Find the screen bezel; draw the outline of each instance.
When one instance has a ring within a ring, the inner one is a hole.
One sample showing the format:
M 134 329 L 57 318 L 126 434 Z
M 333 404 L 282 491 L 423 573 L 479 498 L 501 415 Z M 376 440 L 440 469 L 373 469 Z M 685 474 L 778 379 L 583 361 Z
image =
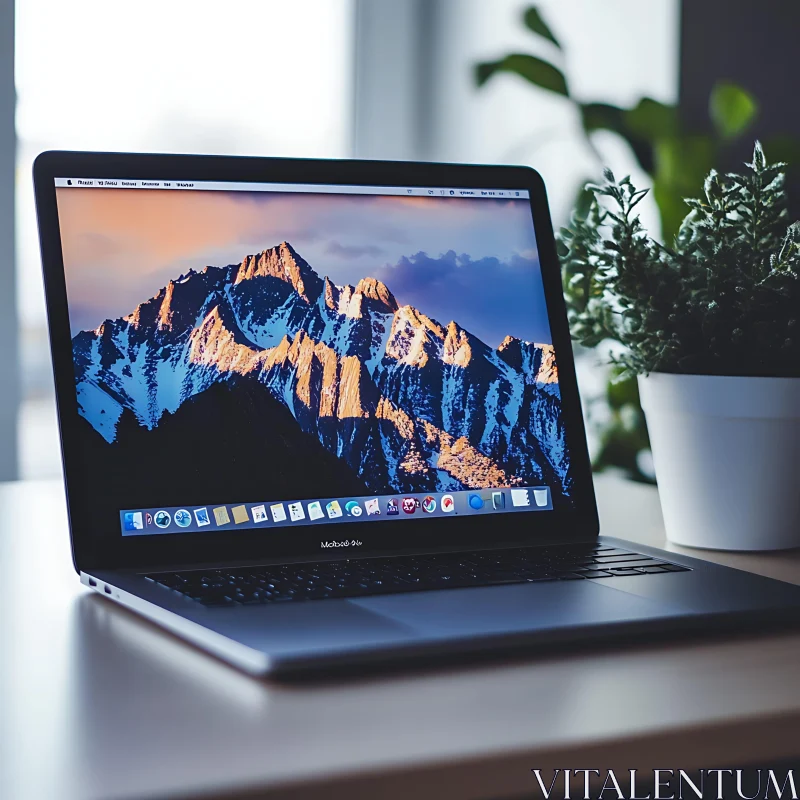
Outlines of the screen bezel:
M 346 552 L 349 557 L 459 548 L 587 541 L 597 537 L 599 525 L 558 259 L 542 176 L 529 167 L 483 166 L 431 163 L 103 153 L 49 151 L 37 156 L 33 170 L 44 280 L 74 565 L 77 570 L 163 567 L 260 560 L 319 558 L 321 540 L 329 538 L 334 528 L 336 539 L 357 538 L 365 544 L 359 551 Z M 401 525 L 374 522 L 294 527 L 285 535 L 266 530 L 126 537 L 118 530 L 93 530 L 91 507 L 91 475 L 82 474 L 78 457 L 78 412 L 64 271 L 54 178 L 67 176 L 74 178 L 104 178 L 422 187 L 431 185 L 476 188 L 521 189 L 529 192 L 547 308 L 558 367 L 565 431 L 573 468 L 574 508 L 522 514 L 500 513 L 487 525 L 486 516 L 408 520 Z

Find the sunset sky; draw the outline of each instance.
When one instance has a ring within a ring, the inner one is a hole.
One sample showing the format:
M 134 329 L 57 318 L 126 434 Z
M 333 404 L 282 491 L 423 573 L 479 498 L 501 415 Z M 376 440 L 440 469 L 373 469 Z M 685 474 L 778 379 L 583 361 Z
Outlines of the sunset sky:
M 245 257 L 287 240 L 321 277 L 327 275 L 337 284 L 354 283 L 370 275 L 384 281 L 401 304 L 410 304 L 444 324 L 453 319 L 495 348 L 507 334 L 547 344 L 550 340 L 529 201 L 455 198 L 242 192 L 58 188 L 57 193 L 72 332 L 95 327 L 105 319 L 123 316 L 187 270 L 238 263 Z

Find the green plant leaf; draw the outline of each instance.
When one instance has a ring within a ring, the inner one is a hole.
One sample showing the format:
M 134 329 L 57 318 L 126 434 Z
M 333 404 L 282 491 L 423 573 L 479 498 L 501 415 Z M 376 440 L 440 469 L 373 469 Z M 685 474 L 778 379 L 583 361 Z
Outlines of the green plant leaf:
M 684 199 L 695 194 L 716 161 L 717 153 L 715 142 L 711 136 L 695 135 L 687 136 L 666 137 L 656 142 L 653 191 L 659 210 L 662 228 L 662 241 L 667 244 L 671 244 L 680 227 L 682 221 L 690 210 Z
M 511 54 L 497 61 L 478 63 L 475 68 L 475 77 L 478 86 L 482 86 L 494 75 L 499 72 L 506 72 L 518 75 L 540 88 L 568 97 L 569 93 L 566 79 L 562 71 L 550 63 L 530 54 Z
M 755 118 L 758 108 L 755 98 L 743 88 L 735 84 L 727 82 L 719 82 L 712 89 L 709 100 L 709 114 L 719 136 L 724 139 L 732 139 L 740 135 L 748 128 Z
M 629 404 L 639 407 L 639 398 L 638 383 L 636 378 L 631 376 L 622 376 L 620 368 L 616 367 L 612 369 L 609 381 L 606 387 L 606 396 L 610 408 L 614 410 L 618 410 Z
M 635 107 L 625 112 L 625 120 L 630 130 L 641 137 L 652 141 L 657 139 L 675 135 L 678 129 L 678 115 L 676 106 L 667 105 L 648 97 L 643 97 Z
M 616 106 L 605 103 L 586 103 L 579 105 L 583 126 L 587 133 L 603 129 L 621 133 L 624 126 L 624 110 Z
M 545 22 L 542 17 L 539 10 L 535 5 L 527 8 L 523 15 L 523 21 L 527 28 L 534 33 L 548 40 L 560 49 L 561 46 L 549 27 Z
M 650 444 L 644 415 L 640 406 L 637 379 L 631 375 L 622 376 L 618 367 L 613 367 L 606 389 L 606 400 L 611 411 L 611 417 L 600 432 L 600 446 L 592 467 L 597 473 L 609 468 L 622 469 L 630 480 L 646 483 L 655 483 L 651 477 L 641 472 L 638 461 L 639 452 L 650 449 Z
M 588 215 L 595 194 L 587 187 L 588 180 L 582 181 L 578 190 L 576 196 L 573 206 L 573 212 L 579 219 L 585 219 Z
M 627 141 L 640 165 L 646 172 L 651 173 L 653 168 L 653 151 L 652 142 L 635 131 L 631 125 L 629 117 L 630 111 L 607 103 L 587 103 L 579 105 L 583 127 L 587 134 L 600 130 L 607 130 L 618 134 Z

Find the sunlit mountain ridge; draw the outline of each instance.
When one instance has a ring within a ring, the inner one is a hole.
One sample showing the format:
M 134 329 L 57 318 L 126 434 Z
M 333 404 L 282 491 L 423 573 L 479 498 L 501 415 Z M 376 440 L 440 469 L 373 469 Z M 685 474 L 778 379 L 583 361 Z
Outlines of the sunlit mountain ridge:
M 168 415 L 177 422 L 182 405 L 219 384 L 236 394 L 247 380 L 256 382 L 289 411 L 301 429 L 346 464 L 373 492 L 438 490 L 546 483 L 560 494 L 569 495 L 571 483 L 553 346 L 508 337 L 495 349 L 452 320 L 444 325 L 411 305 L 400 305 L 386 284 L 370 276 L 344 287 L 318 275 L 287 241 L 228 266 L 192 270 L 173 281 L 126 316 L 77 334 L 73 340 L 79 412 L 110 446 L 115 442 L 120 418 L 127 409 L 143 429 L 155 430 Z

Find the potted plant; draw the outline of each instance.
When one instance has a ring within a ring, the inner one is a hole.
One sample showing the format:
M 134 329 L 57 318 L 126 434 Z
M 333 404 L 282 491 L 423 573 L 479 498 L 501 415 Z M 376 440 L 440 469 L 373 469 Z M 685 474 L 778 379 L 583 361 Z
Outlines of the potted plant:
M 759 115 L 758 99 L 744 87 L 723 79 L 715 82 L 708 96 L 708 119 L 702 127 L 687 127 L 677 104 L 665 103 L 644 95 L 628 105 L 617 105 L 606 95 L 587 97 L 572 90 L 581 77 L 575 70 L 567 30 L 553 30 L 545 12 L 534 4 L 522 10 L 521 22 L 530 36 L 531 51 L 516 51 L 474 65 L 473 72 L 477 86 L 489 86 L 502 76 L 511 76 L 531 87 L 532 91 L 561 97 L 564 104 L 572 107 L 576 133 L 583 138 L 598 167 L 585 177 L 588 181 L 601 174 L 606 155 L 602 141 L 595 136 L 600 132 L 622 140 L 640 169 L 647 173 L 661 229 L 661 241 L 671 242 L 685 214 L 684 197 L 697 190 L 708 171 L 728 163 Z M 650 447 L 635 376 L 622 377 L 614 370 L 602 395 L 584 398 L 590 430 L 596 445 L 593 449 L 593 470 L 615 469 L 634 481 L 653 482 L 649 456 Z M 791 169 L 800 167 L 800 144 L 793 136 L 775 136 L 766 144 L 770 153 L 792 163 Z M 542 157 L 534 152 L 548 137 L 570 135 L 567 130 L 550 131 L 550 120 L 527 140 L 533 165 Z M 575 209 L 584 209 L 589 199 L 583 180 L 575 200 Z
M 559 237 L 572 334 L 582 345 L 593 347 L 606 340 L 616 341 L 619 352 L 610 357 L 624 375 L 637 375 L 651 441 L 654 462 L 668 539 L 680 545 L 715 549 L 752 550 L 800 547 L 800 223 L 788 224 L 784 163 L 769 164 L 758 142 L 744 174 L 707 174 L 701 198 L 686 200 L 689 211 L 669 248 L 647 236 L 636 211 L 647 190 L 636 190 L 628 177 L 618 181 L 609 170 L 602 185 L 588 185 L 593 197 L 587 216 L 576 215 Z

